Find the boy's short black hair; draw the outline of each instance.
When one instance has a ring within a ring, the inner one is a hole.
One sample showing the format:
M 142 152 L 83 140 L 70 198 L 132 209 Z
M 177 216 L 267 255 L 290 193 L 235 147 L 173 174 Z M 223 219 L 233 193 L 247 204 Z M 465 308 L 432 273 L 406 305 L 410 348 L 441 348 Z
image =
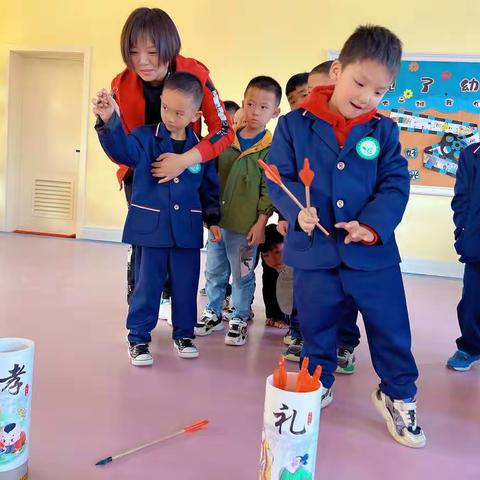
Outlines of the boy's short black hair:
M 402 44 L 399 38 L 395 34 L 385 27 L 374 25 L 363 25 L 358 27 L 345 43 L 341 51 L 338 59 L 343 67 L 355 62 L 365 60 L 375 60 L 382 64 L 395 76 L 399 72 L 402 53 Z
M 277 230 L 277 224 L 268 224 L 265 228 L 265 242 L 259 245 L 259 249 L 261 253 L 265 253 L 271 250 L 274 245 L 284 243 L 284 238 Z
M 324 74 L 328 75 L 330 71 L 330 68 L 333 62 L 333 60 L 329 60 L 323 62 L 316 66 L 311 70 L 309 74 Z
M 287 81 L 287 82 L 285 90 L 286 96 L 290 95 L 295 89 L 308 83 L 308 73 L 299 73 L 294 75 Z
M 236 102 L 229 100 L 225 100 L 224 103 L 225 108 L 230 114 L 232 117 L 240 108 L 240 107 Z
M 203 88 L 199 79 L 193 74 L 186 72 L 174 72 L 165 79 L 163 90 L 167 89 L 176 90 L 188 95 L 192 96 L 193 101 L 197 109 L 200 107 L 203 99 Z
M 282 89 L 280 85 L 276 80 L 271 77 L 267 76 L 257 76 L 252 79 L 248 84 L 245 90 L 244 95 L 246 94 L 249 88 L 256 88 L 267 91 L 272 92 L 275 96 L 276 102 L 276 106 L 280 105 L 282 94 Z

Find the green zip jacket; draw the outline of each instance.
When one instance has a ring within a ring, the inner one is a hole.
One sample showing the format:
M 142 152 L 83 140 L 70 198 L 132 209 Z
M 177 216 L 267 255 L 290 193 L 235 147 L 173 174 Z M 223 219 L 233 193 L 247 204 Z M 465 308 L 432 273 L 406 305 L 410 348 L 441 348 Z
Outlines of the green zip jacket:
M 262 213 L 268 216 L 272 214 L 273 208 L 264 179 L 262 170 L 257 161 L 259 159 L 265 160 L 272 140 L 272 134 L 267 130 L 263 138 L 246 151 L 242 152 L 236 135 L 233 144 L 218 156 L 218 173 L 220 182 L 221 198 L 221 227 L 242 234 L 247 234 Z

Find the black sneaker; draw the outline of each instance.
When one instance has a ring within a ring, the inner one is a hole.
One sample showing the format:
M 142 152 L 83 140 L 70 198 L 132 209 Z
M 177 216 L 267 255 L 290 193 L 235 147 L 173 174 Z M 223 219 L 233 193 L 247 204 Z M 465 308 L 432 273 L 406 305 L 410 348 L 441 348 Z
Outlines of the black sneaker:
M 140 343 L 138 344 L 130 344 L 129 349 L 129 356 L 131 364 L 135 366 L 148 366 L 153 364 L 153 358 L 150 352 L 148 343 Z
M 198 349 L 195 345 L 190 338 L 181 338 L 179 339 L 174 339 L 174 347 L 177 352 L 178 356 L 182 358 L 196 358 L 200 355 Z
M 285 359 L 294 362 L 299 363 L 303 347 L 303 339 L 293 338 L 290 344 L 286 350 L 283 355 Z

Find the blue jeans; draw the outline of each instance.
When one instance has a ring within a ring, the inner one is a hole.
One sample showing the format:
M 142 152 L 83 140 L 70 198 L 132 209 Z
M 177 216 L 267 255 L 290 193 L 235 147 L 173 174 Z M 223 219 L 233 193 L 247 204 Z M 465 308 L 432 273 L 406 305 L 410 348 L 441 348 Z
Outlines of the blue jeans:
M 208 301 L 207 308 L 213 311 L 217 316 L 221 316 L 225 295 L 225 291 L 231 272 L 232 278 L 232 302 L 234 310 L 234 316 L 246 321 L 249 317 L 251 304 L 255 289 L 255 279 L 254 266 L 257 246 L 249 247 L 245 235 L 222 229 L 222 240 L 214 244 L 210 233 L 207 247 L 206 282 L 206 290 Z

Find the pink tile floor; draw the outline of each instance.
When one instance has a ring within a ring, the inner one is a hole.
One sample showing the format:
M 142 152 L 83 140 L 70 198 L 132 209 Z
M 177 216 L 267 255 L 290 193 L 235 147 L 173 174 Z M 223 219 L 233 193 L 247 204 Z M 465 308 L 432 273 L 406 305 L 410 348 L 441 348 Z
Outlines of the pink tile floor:
M 255 317 L 247 346 L 240 348 L 225 347 L 221 333 L 197 340 L 202 355 L 196 360 L 181 360 L 174 354 L 168 325 L 160 323 L 153 336 L 154 367 L 142 369 L 131 367 L 127 359 L 124 324 L 126 309 L 124 294 L 126 245 L 4 234 L 0 238 L 0 336 L 26 336 L 36 342 L 36 350 L 30 468 L 30 478 L 34 480 L 152 479 L 203 480 L 257 480 L 265 381 L 281 349 L 282 330 L 264 329 L 261 294 L 258 286 L 254 305 Z M 406 275 L 405 279 L 411 317 L 415 353 L 421 374 L 419 382 L 419 419 L 427 434 L 427 448 L 417 451 L 400 446 L 390 438 L 383 422 L 370 403 L 370 394 L 377 382 L 363 338 L 357 353 L 357 371 L 353 376 L 337 378 L 334 403 L 322 413 L 316 478 L 342 480 L 411 479 L 480 480 L 480 368 L 464 373 L 450 372 L 444 366 L 445 360 L 453 352 L 458 331 L 455 309 L 462 288 L 459 280 Z M 101 469 L 93 467 L 98 459 L 130 448 L 176 430 L 183 425 L 200 418 L 208 418 L 212 423 L 204 432 L 178 438 Z M 205 300 L 199 296 L 199 307 Z

